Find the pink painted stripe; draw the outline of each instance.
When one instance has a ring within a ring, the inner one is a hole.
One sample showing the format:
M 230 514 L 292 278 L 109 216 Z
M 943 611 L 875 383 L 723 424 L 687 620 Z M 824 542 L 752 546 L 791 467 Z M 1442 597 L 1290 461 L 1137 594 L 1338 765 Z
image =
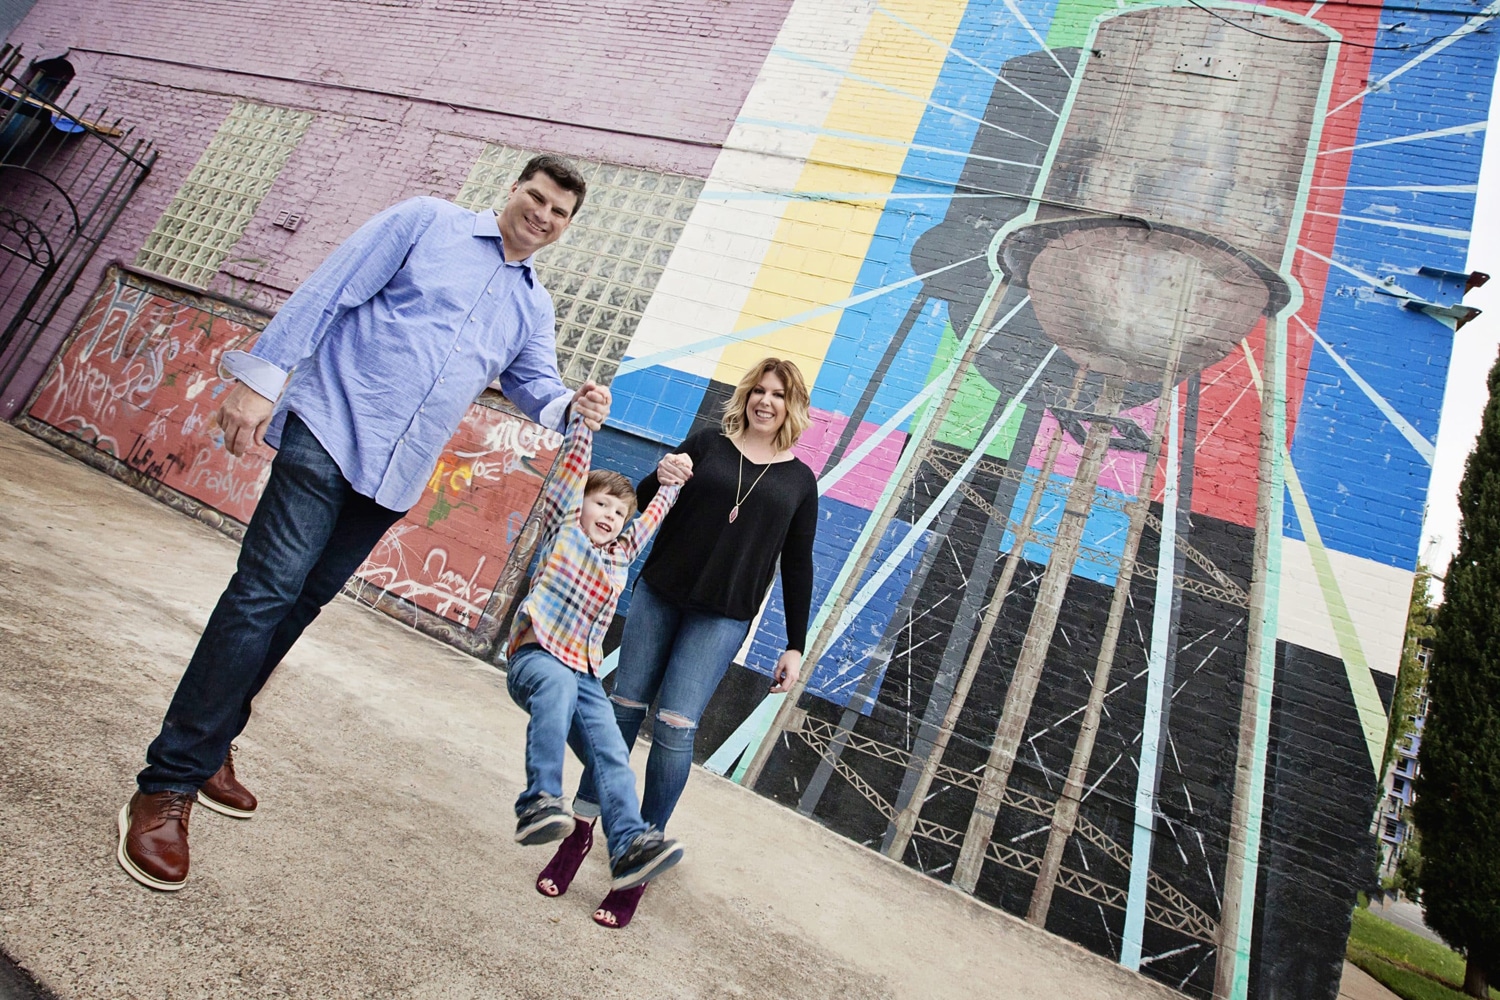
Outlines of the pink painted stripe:
M 885 485 L 892 476 L 907 437 L 906 433 L 898 431 L 890 434 L 824 495 L 869 510 L 873 510 Z M 812 409 L 812 425 L 803 434 L 793 451 L 820 476 L 847 423 L 847 416 Z M 861 423 L 849 450 L 857 447 L 879 428 L 877 424 Z

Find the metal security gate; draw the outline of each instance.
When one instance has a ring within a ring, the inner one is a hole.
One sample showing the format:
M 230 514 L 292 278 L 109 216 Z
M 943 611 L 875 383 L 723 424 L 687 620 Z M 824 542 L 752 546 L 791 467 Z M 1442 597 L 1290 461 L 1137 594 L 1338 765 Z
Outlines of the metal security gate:
M 25 63 L 19 47 L 0 46 L 0 420 L 12 416 L 26 387 L 12 384 L 26 359 L 124 207 L 149 172 L 157 155 L 150 143 L 105 120 L 107 108 L 77 107 L 77 92 L 64 96 L 74 69 L 61 57 Z

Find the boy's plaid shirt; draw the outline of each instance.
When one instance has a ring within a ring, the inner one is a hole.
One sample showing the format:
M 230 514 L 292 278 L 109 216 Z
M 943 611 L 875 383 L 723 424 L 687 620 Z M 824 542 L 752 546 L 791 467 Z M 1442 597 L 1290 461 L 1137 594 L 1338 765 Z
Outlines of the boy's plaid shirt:
M 603 547 L 594 545 L 579 522 L 585 484 L 590 465 L 592 433 L 582 419 L 576 415 L 570 420 L 562 454 L 558 457 L 553 476 L 540 498 L 546 525 L 529 593 L 516 612 L 511 629 L 508 655 L 514 654 L 528 625 L 543 648 L 574 670 L 597 675 L 601 665 L 603 640 L 626 582 L 629 566 L 652 537 L 679 494 L 680 486 L 662 486 L 647 508 L 614 541 Z

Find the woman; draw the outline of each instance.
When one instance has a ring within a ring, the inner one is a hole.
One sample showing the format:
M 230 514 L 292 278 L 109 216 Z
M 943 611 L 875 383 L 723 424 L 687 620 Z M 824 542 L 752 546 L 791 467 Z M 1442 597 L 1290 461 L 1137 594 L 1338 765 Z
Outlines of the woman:
M 664 830 L 690 774 L 697 725 L 773 582 L 779 559 L 783 583 L 787 644 L 773 671 L 771 692 L 789 691 L 799 678 L 813 587 L 813 546 L 818 516 L 817 481 L 811 469 L 793 455 L 791 449 L 810 422 L 808 389 L 798 368 L 790 361 L 767 357 L 743 376 L 723 411 L 721 426 L 693 432 L 676 451 L 688 455 L 691 466 L 670 455 L 639 485 L 638 504 L 647 505 L 658 488 L 658 475 L 692 475 L 664 522 L 634 590 L 623 635 L 611 702 L 626 743 L 632 747 L 652 701 L 658 702 L 641 814 L 652 826 Z M 573 805 L 579 821 L 537 880 L 538 891 L 549 896 L 563 895 L 592 845 L 593 821 L 600 813 L 591 773 L 586 769 Z M 646 886 L 610 893 L 593 916 L 604 927 L 628 925 Z

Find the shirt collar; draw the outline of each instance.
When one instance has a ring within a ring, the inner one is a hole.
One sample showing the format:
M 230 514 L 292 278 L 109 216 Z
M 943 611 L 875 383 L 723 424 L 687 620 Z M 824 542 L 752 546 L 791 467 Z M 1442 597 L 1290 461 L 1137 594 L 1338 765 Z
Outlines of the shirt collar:
M 504 248 L 503 237 L 498 227 L 498 217 L 493 208 L 476 213 L 473 231 L 474 237 L 492 238 L 500 241 L 502 260 L 504 260 Z M 533 263 L 534 255 L 517 262 L 505 261 L 506 266 L 520 267 L 529 286 L 534 286 L 534 268 Z

